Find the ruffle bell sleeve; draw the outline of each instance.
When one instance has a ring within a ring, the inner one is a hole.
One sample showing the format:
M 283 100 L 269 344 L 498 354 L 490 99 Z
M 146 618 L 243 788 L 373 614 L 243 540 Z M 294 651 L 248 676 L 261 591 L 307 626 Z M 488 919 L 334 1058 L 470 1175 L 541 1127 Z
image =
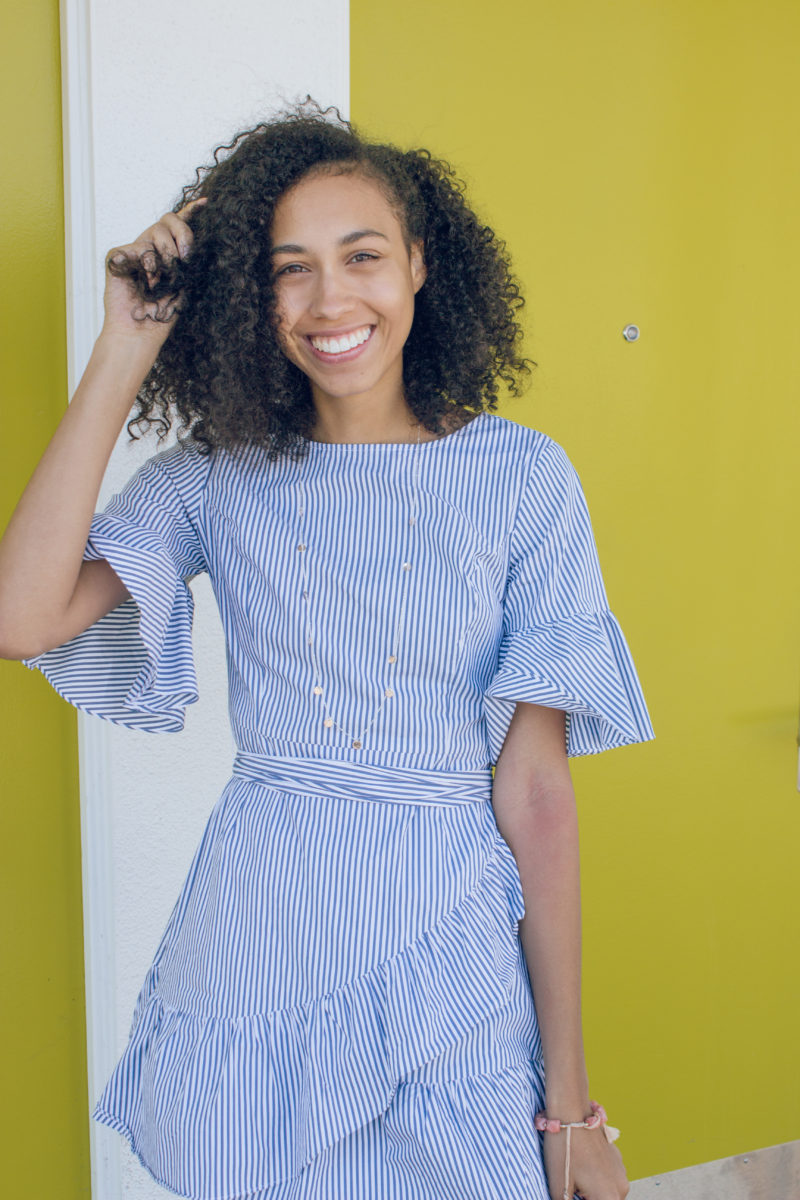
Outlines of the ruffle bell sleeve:
M 209 469 L 209 460 L 194 447 L 180 444 L 153 456 L 136 472 L 123 491 L 113 497 L 103 512 L 94 515 L 83 560 L 106 559 L 130 593 L 130 598 L 70 641 L 24 662 L 27 667 L 40 670 L 57 691 L 77 708 L 127 727 L 153 732 L 180 731 L 184 726 L 185 706 L 198 700 L 192 646 L 193 599 L 187 580 L 208 569 L 195 523 Z
M 497 670 L 485 694 L 485 711 L 492 761 L 498 758 L 517 700 L 565 710 L 567 714 L 567 751 L 570 756 L 593 754 L 614 747 L 650 740 L 654 735 L 642 691 L 625 638 L 608 605 L 590 520 L 579 478 L 561 446 L 546 438 L 523 489 L 512 534 Z

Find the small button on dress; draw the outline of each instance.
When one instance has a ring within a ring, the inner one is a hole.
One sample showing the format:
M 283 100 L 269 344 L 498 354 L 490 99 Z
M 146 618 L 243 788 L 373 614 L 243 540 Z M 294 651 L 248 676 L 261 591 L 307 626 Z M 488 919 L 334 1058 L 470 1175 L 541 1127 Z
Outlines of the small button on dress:
M 303 458 L 272 461 L 256 446 L 202 453 L 188 442 L 155 454 L 92 523 L 85 558 L 108 560 L 132 598 L 69 643 L 30 660 L 71 704 L 124 726 L 149 731 L 179 730 L 197 691 L 191 640 L 191 576 L 209 572 L 228 645 L 230 712 L 237 753 L 230 780 L 215 806 L 138 999 L 130 1041 L 96 1105 L 95 1118 L 119 1131 L 162 1186 L 194 1200 L 443 1200 L 547 1200 L 535 1116 L 543 1097 L 541 1047 L 518 925 L 526 909 L 516 863 L 493 818 L 491 774 L 518 700 L 566 710 L 569 754 L 583 755 L 652 738 L 650 721 L 626 642 L 608 606 L 581 484 L 562 448 L 544 435 L 493 414 L 482 414 L 446 438 L 414 444 L 309 444 Z

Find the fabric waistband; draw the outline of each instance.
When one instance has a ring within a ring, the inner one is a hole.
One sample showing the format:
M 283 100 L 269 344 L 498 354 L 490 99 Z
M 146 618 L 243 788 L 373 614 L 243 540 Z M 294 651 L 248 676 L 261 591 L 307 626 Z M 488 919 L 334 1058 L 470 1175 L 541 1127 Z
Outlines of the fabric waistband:
M 234 761 L 232 775 L 259 783 L 276 790 L 315 796 L 418 805 L 456 805 L 489 801 L 491 796 L 492 776 L 490 768 L 470 771 L 447 771 L 388 767 L 351 761 L 262 755 L 239 752 Z

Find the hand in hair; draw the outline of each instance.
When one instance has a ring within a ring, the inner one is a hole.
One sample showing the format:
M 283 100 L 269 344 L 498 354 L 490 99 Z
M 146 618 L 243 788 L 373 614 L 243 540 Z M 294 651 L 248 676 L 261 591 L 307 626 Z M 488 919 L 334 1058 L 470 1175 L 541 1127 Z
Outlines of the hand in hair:
M 191 252 L 194 235 L 188 220 L 196 207 L 205 203 L 207 198 L 199 198 L 182 207 L 178 213 L 168 212 L 130 244 L 112 248 L 106 257 L 106 279 L 104 301 L 105 318 L 102 332 L 147 339 L 156 353 L 175 324 L 181 305 L 181 265 Z

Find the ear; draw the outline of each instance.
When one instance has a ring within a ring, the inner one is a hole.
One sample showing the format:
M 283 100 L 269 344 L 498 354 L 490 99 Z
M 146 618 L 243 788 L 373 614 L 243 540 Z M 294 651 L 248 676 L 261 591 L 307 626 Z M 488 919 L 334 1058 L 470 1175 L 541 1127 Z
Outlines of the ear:
M 415 242 L 411 244 L 409 256 L 413 286 L 415 295 L 420 289 L 426 280 L 427 274 L 427 269 L 424 261 L 423 242 Z

